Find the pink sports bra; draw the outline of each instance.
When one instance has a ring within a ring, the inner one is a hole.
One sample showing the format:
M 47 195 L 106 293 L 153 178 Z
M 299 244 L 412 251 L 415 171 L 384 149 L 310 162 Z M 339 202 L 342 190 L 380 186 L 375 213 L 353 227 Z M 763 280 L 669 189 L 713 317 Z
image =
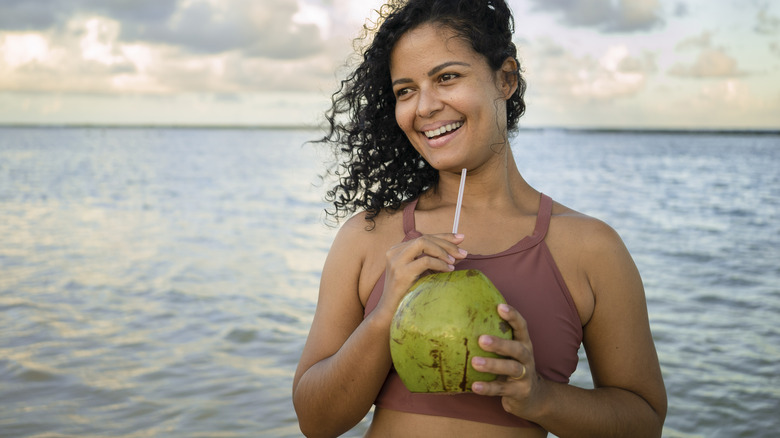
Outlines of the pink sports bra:
M 578 363 L 578 350 L 582 340 L 582 329 L 579 317 L 570 294 L 544 240 L 550 221 L 552 209 L 552 199 L 542 193 L 534 232 L 503 252 L 491 255 L 470 255 L 458 264 L 456 269 L 477 269 L 483 272 L 495 285 L 510 305 L 517 309 L 526 320 L 530 337 L 533 344 L 536 370 L 544 379 L 567 384 Z M 381 408 L 406 412 L 457 418 L 502 426 L 523 427 L 540 427 L 536 424 L 507 413 L 503 408 L 500 397 L 483 396 L 469 392 L 452 394 L 411 393 L 407 390 L 395 370 L 391 369 L 374 405 Z M 404 242 L 422 236 L 415 228 L 414 211 L 417 203 L 416 199 L 406 206 L 403 212 Z M 374 287 L 366 305 L 364 316 L 369 314 L 376 306 L 383 291 L 385 274 L 383 273 Z

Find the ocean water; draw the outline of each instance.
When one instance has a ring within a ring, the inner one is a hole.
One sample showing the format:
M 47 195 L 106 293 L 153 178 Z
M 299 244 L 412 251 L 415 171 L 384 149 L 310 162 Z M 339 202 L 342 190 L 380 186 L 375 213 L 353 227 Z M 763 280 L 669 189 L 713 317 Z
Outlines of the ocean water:
M 319 273 L 335 230 L 323 225 L 323 188 L 318 178 L 326 155 L 302 143 L 317 136 L 313 131 L 267 130 L 50 128 L 0 128 L 0 437 L 300 437 L 290 395 L 293 374 L 316 306 Z M 771 437 L 780 427 L 780 136 L 747 134 L 543 131 L 522 131 L 512 142 L 519 168 L 531 184 L 570 207 L 605 220 L 621 234 L 637 263 L 645 283 L 650 320 L 670 398 L 664 437 Z M 571 383 L 592 387 L 583 357 Z M 366 420 L 345 436 L 359 436 L 366 430 Z

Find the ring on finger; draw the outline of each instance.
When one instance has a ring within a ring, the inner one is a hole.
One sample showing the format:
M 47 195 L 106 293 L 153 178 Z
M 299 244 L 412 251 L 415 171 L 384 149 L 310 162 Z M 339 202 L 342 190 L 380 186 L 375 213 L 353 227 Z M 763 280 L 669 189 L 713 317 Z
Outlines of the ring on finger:
M 518 381 L 521 380 L 525 377 L 527 370 L 525 365 L 521 364 L 522 368 L 522 371 L 520 375 L 518 376 L 510 376 L 509 375 L 508 380 Z

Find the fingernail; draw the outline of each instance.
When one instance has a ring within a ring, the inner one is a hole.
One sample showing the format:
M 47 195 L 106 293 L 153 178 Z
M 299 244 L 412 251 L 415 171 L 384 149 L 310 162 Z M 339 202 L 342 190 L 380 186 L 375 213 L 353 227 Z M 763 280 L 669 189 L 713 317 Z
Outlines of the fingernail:
M 468 253 L 465 249 L 459 248 L 458 250 L 460 254 L 464 256 L 464 257 L 468 255 Z
M 449 260 L 450 264 L 453 264 L 456 260 L 453 256 L 449 255 L 448 256 L 448 262 Z
M 477 392 L 477 393 L 482 391 L 484 389 L 484 385 L 483 384 L 479 382 L 475 382 L 472 386 L 472 391 Z
M 455 267 L 453 264 L 448 264 L 448 267 L 449 271 L 454 271 Z
M 471 360 L 473 361 L 473 365 L 480 366 L 481 366 L 485 365 L 486 361 L 484 358 L 480 357 L 475 357 Z
M 499 310 L 504 313 L 508 313 L 510 310 L 509 306 L 506 304 L 500 304 L 499 306 Z
M 484 345 L 490 345 L 493 343 L 493 339 L 489 336 L 485 335 L 483 335 L 479 337 L 479 342 Z
M 457 239 L 462 239 L 466 237 L 462 234 L 459 233 L 454 235 L 454 237 Z

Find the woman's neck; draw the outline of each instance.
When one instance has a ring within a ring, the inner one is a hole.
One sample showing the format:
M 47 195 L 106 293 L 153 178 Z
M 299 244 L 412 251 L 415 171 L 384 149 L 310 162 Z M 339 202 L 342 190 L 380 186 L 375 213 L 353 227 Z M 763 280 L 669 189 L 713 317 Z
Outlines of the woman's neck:
M 538 193 L 525 181 L 517 168 L 511 149 L 507 146 L 496 158 L 485 163 L 481 166 L 467 172 L 463 197 L 463 205 L 476 209 L 487 209 L 522 208 L 526 206 L 535 207 L 538 203 Z M 430 203 L 431 207 L 455 204 L 457 200 L 461 174 L 453 171 L 440 171 L 438 186 L 433 190 L 429 191 L 422 197 L 421 202 Z

